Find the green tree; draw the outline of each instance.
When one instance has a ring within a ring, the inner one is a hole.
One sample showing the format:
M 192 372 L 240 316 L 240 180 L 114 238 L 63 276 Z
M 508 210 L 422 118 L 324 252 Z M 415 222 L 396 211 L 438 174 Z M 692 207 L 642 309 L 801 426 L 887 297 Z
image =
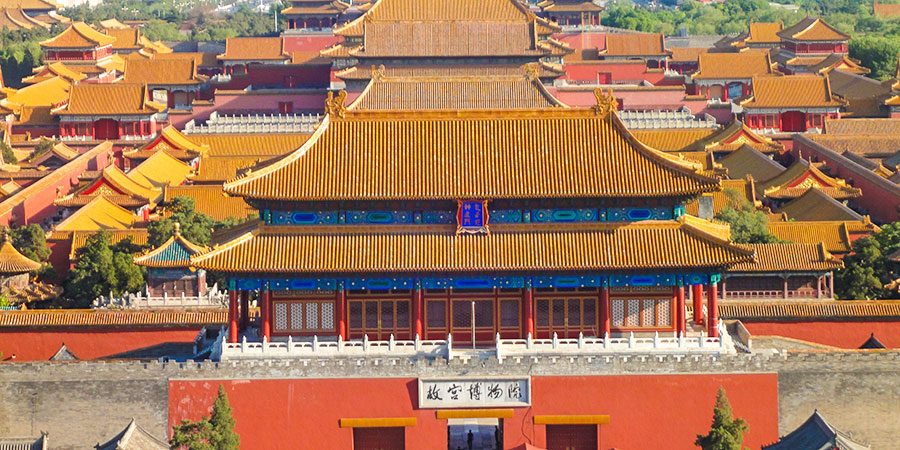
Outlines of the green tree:
M 2 150 L 2 157 L 4 162 L 8 164 L 15 164 L 19 161 L 13 152 L 11 147 L 5 142 L 0 141 L 0 150 Z
M 37 262 L 42 263 L 42 267 L 36 271 L 35 275 L 40 279 L 46 281 L 56 280 L 57 274 L 55 270 L 48 262 L 51 252 L 47 244 L 44 230 L 38 224 L 30 224 L 25 226 L 10 229 L 9 232 L 11 242 L 16 249 L 25 256 Z
M 850 56 L 859 60 L 863 66 L 870 68 L 872 72 L 869 76 L 876 79 L 885 80 L 894 76 L 898 61 L 898 54 L 900 54 L 900 42 L 895 38 L 891 38 L 876 36 L 865 36 L 856 38 L 850 40 Z
M 137 292 L 145 287 L 144 269 L 133 264 L 133 255 L 142 249 L 128 238 L 112 246 L 109 233 L 102 231 L 89 237 L 84 247 L 77 250 L 77 259 L 74 267 L 69 271 L 64 282 L 64 295 L 77 307 L 88 307 L 93 300 L 101 295 L 107 295 L 111 292 L 115 295 L 120 295 L 125 292 Z
M 703 450 L 742 450 L 743 434 L 748 432 L 749 428 L 747 424 L 743 419 L 734 417 L 731 406 L 728 400 L 724 389 L 720 387 L 717 394 L 716 406 L 714 408 L 712 425 L 708 435 L 698 435 L 695 444 Z
M 731 237 L 734 242 L 747 244 L 758 243 L 778 243 L 782 241 L 768 231 L 768 216 L 761 211 L 756 210 L 753 204 L 743 197 L 735 189 L 727 188 L 723 191 L 728 198 L 728 205 L 721 209 L 715 218 L 730 225 L 731 231 Z
M 205 416 L 197 421 L 182 420 L 180 424 L 173 427 L 173 437 L 170 441 L 170 449 L 175 450 L 238 450 L 240 446 L 240 437 L 234 430 L 235 423 L 224 386 L 220 385 L 218 391 L 217 397 L 212 406 L 212 413 L 210 417 Z
M 835 287 L 836 295 L 841 299 L 871 299 L 894 298 L 898 297 L 898 292 L 885 289 L 885 285 L 900 277 L 900 268 L 897 263 L 888 260 L 887 256 L 900 249 L 900 222 L 883 225 L 879 231 L 867 237 L 859 239 L 853 243 L 853 252 L 842 259 L 846 268 L 837 272 L 835 276 Z
M 29 161 L 41 156 L 51 151 L 54 146 L 60 142 L 59 140 L 51 139 L 41 139 L 41 141 L 36 145 L 34 149 L 30 154 L 28 158 Z
M 186 196 L 178 196 L 161 205 L 166 209 L 168 216 L 158 221 L 150 223 L 148 227 L 150 235 L 149 242 L 152 247 L 158 247 L 173 235 L 175 222 L 179 223 L 181 235 L 191 242 L 200 245 L 208 245 L 210 241 L 210 236 L 213 229 L 221 226 L 221 224 L 209 216 L 195 211 L 194 199 Z

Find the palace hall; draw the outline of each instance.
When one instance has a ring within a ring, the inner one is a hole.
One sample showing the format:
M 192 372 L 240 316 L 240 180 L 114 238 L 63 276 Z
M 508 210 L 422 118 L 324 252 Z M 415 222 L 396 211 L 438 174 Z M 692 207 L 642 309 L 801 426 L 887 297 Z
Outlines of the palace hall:
M 294 152 L 225 183 L 226 194 L 242 198 L 260 212 L 261 220 L 205 253 L 191 257 L 196 268 L 227 274 L 231 293 L 229 342 L 237 342 L 240 328 L 248 325 L 247 304 L 251 291 L 257 292 L 261 315 L 258 338 L 268 340 L 307 336 L 345 339 L 440 339 L 450 335 L 455 343 L 487 344 L 498 338 L 605 336 L 644 332 L 705 333 L 717 337 L 717 284 L 727 267 L 755 260 L 753 250 L 731 243 L 728 227 L 685 215 L 685 204 L 702 194 L 721 190 L 721 181 L 700 165 L 648 147 L 636 140 L 617 117 L 615 98 L 598 90 L 596 107 L 492 110 L 346 110 L 342 94 L 328 100 L 326 117 L 309 140 Z M 685 291 L 693 288 L 694 317 L 685 317 Z

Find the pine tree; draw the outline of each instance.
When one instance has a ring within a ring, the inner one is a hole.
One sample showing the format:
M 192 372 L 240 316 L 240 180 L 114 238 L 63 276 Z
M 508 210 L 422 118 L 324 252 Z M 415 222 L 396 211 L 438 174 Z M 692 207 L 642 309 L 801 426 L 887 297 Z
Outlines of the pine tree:
M 232 415 L 232 408 L 230 407 L 224 387 L 220 384 L 217 397 L 213 405 L 213 409 L 211 417 L 209 421 L 211 426 L 210 442 L 216 450 L 238 450 L 240 446 L 240 438 L 238 434 L 234 432 L 235 420 Z
M 713 420 L 710 432 L 706 435 L 698 435 L 695 444 L 703 450 L 742 450 L 743 434 L 749 430 L 747 423 L 742 418 L 734 418 L 731 406 L 726 396 L 725 390 L 720 387 L 718 391 L 716 405 L 714 408 Z
M 240 436 L 234 432 L 235 423 L 224 387 L 220 385 L 217 396 L 212 408 L 212 413 L 210 417 L 205 416 L 196 422 L 185 420 L 173 427 L 173 436 L 169 443 L 172 450 L 238 450 L 240 446 Z

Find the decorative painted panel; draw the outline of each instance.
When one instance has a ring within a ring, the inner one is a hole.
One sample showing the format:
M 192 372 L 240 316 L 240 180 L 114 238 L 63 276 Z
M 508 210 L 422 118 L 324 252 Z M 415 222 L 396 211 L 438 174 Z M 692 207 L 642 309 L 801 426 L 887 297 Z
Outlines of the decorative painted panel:
M 582 287 L 602 287 L 606 278 L 602 276 L 580 276 L 574 275 L 572 276 L 539 276 L 533 277 L 533 287 L 546 288 L 550 287 L 559 288 Z
M 492 223 L 522 223 L 523 219 L 523 213 L 521 210 L 513 209 L 507 209 L 505 210 L 490 210 L 490 215 Z
M 333 225 L 338 223 L 338 213 L 334 211 L 271 211 L 271 223 L 275 225 Z
M 525 286 L 525 277 L 520 277 L 513 276 L 509 277 L 440 277 L 421 278 L 421 285 L 423 289 L 443 289 L 447 288 L 464 289 L 511 288 L 521 288 Z
M 616 207 L 618 208 L 609 208 L 607 212 L 607 220 L 614 222 L 649 220 L 665 220 L 674 218 L 674 208 L 670 207 L 638 208 Z
M 561 223 L 570 222 L 589 222 L 598 220 L 598 210 L 594 209 L 571 209 L 567 210 L 547 209 L 537 209 L 532 211 L 532 222 L 557 222 Z
M 414 214 L 407 211 L 346 211 L 345 215 L 347 224 L 410 224 L 414 223 Z

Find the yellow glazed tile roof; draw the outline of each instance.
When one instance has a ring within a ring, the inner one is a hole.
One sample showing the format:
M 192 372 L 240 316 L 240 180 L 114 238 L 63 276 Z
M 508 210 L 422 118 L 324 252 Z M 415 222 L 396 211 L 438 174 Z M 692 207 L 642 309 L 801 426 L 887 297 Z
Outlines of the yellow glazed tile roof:
M 3 239 L 2 245 L 0 245 L 0 274 L 18 274 L 30 272 L 40 268 L 41 264 L 21 254 L 13 245 L 6 234 Z
M 820 189 L 813 188 L 807 190 L 803 195 L 789 202 L 776 212 L 786 214 L 789 219 L 797 221 L 862 221 L 863 217 L 848 207 L 832 198 Z
M 198 85 L 206 81 L 208 77 L 197 74 L 197 68 L 193 59 L 132 59 L 126 61 L 124 83 L 155 85 Z
M 96 309 L 92 310 L 40 310 L 0 311 L 0 328 L 19 327 L 98 327 L 121 326 L 126 327 L 149 326 L 180 326 L 187 325 L 196 326 L 222 324 L 227 323 L 227 309 L 176 309 L 154 310 L 113 310 Z
M 203 67 L 218 67 L 218 62 L 215 53 L 207 52 L 178 52 L 176 53 L 162 53 L 154 54 L 151 59 L 161 60 L 184 59 L 188 59 L 193 60 L 195 64 L 198 68 Z
M 17 8 L 0 8 L 0 29 L 15 30 L 30 30 L 36 28 L 49 29 L 50 25 L 27 15 L 21 8 Z
M 900 317 L 900 301 L 880 300 L 858 301 L 839 300 L 825 301 L 786 301 L 780 300 L 776 302 L 720 302 L 718 306 L 720 318 L 725 319 L 739 319 L 743 321 L 780 319 L 787 320 L 808 319 L 819 320 Z
M 784 39 L 789 39 L 799 41 L 844 41 L 850 39 L 850 36 L 837 30 L 818 17 L 807 17 L 796 24 L 777 33 L 778 36 Z
M 186 179 L 187 175 L 191 173 L 192 167 L 173 157 L 164 151 L 159 151 L 131 170 L 127 175 L 131 179 L 144 186 L 152 186 L 158 188 L 171 185 L 176 186 L 182 184 Z
M 745 199 L 748 203 L 753 204 L 757 203 L 754 184 L 751 180 L 722 180 L 723 190 L 707 194 L 713 198 L 713 215 L 717 215 L 721 210 L 727 206 L 737 209 L 741 205 L 735 205 L 727 190 L 732 190 L 741 198 Z M 685 210 L 687 214 L 694 216 L 699 215 L 699 198 L 685 205 Z
M 758 43 L 763 44 L 776 43 L 780 43 L 781 39 L 778 33 L 783 30 L 783 25 L 781 22 L 773 23 L 751 23 L 749 25 L 749 36 L 745 42 L 750 43 Z
M 788 272 L 829 271 L 843 268 L 843 263 L 828 252 L 823 243 L 790 243 L 784 244 L 777 243 L 773 244 L 739 244 L 743 247 L 755 252 L 756 260 L 738 264 L 729 268 L 727 272 Z
M 104 46 L 111 44 L 116 41 L 115 37 L 99 32 L 83 22 L 73 22 L 65 31 L 54 37 L 39 43 L 42 47 L 55 48 L 84 48 Z
M 699 55 L 699 71 L 692 76 L 693 79 L 701 80 L 708 79 L 729 80 L 750 79 L 756 76 L 776 76 L 781 75 L 773 69 L 773 65 L 768 51 L 749 50 L 744 52 L 734 53 L 706 53 Z
M 74 213 L 54 227 L 54 232 L 61 231 L 85 231 L 118 230 L 130 228 L 139 219 L 133 213 L 111 202 L 102 196 L 98 196 L 91 202 L 75 211 Z
M 195 204 L 195 211 L 205 214 L 216 220 L 224 220 L 230 218 L 237 218 L 241 219 L 258 215 L 258 211 L 254 209 L 239 197 L 226 196 L 221 184 L 190 185 L 174 186 L 165 189 L 165 201 L 167 202 L 178 196 L 184 196 L 192 198 Z
M 663 33 L 608 33 L 606 36 L 606 48 L 598 53 L 602 55 L 611 56 L 666 56 L 671 54 L 665 46 L 665 39 Z
M 709 52 L 709 48 L 679 47 L 673 47 L 671 50 L 672 56 L 670 59 L 671 62 L 698 62 L 701 55 Z
M 0 6 L 8 8 L 21 8 L 25 10 L 55 10 L 63 8 L 63 6 L 51 0 L 3 0 L 0 4 Z
M 758 183 L 758 191 L 766 197 L 779 198 L 797 198 L 811 188 L 817 188 L 833 198 L 842 199 L 857 197 L 861 195 L 861 189 L 850 186 L 842 179 L 834 178 L 824 174 L 814 165 L 805 160 L 800 159 L 775 177 Z
M 262 157 L 266 159 L 270 157 L 284 155 L 299 148 L 310 138 L 311 134 L 299 133 L 268 133 L 264 134 L 194 134 L 183 136 L 189 141 L 204 148 L 203 157 Z
M 770 222 L 768 225 L 770 233 L 787 242 L 798 243 L 824 243 L 826 250 L 832 253 L 847 253 L 851 251 L 850 234 L 870 234 L 878 229 L 868 221 L 862 221 L 840 221 Z
M 490 235 L 457 235 L 455 226 L 439 226 L 423 228 L 418 226 L 312 227 L 284 227 L 262 226 L 206 253 L 192 258 L 192 265 L 203 269 L 234 272 L 298 273 L 451 272 L 565 270 L 664 269 L 674 267 L 719 267 L 752 260 L 752 252 L 738 247 L 709 232 L 706 226 L 687 221 L 646 221 L 634 223 L 559 224 L 547 225 L 494 225 Z
M 825 129 L 826 135 L 895 135 L 900 136 L 900 119 L 879 118 L 877 119 L 826 119 L 825 124 Z
M 384 72 L 385 77 L 495 77 L 518 76 L 525 73 L 525 65 L 511 64 L 494 64 L 488 65 L 470 64 L 455 64 L 453 65 L 410 65 L 385 67 Z M 346 80 L 367 80 L 372 78 L 374 72 L 381 70 L 371 66 L 356 65 L 336 72 L 334 76 Z M 557 77 L 564 73 L 560 66 L 544 62 L 539 62 L 539 77 L 543 78 L 550 77 Z
M 34 75 L 35 77 L 42 73 L 46 74 L 45 77 L 58 76 L 73 82 L 81 81 L 88 76 L 83 73 L 75 70 L 60 62 L 56 62 L 40 67 L 34 70 L 40 73 Z
M 22 88 L 7 96 L 4 103 L 13 107 L 18 106 L 55 106 L 64 102 L 69 98 L 70 92 L 73 86 L 71 82 L 62 77 L 57 76 Z
M 745 145 L 752 147 L 763 153 L 772 153 L 784 151 L 783 145 L 767 137 L 758 134 L 747 126 L 742 121 L 735 120 L 728 125 L 708 136 L 699 140 L 695 143 L 694 150 L 707 150 L 715 152 L 733 152 Z
M 752 81 L 752 96 L 740 104 L 747 108 L 815 107 L 830 107 L 834 108 L 843 106 L 847 103 L 832 96 L 828 77 L 797 75 L 777 77 L 755 77 Z
M 499 22 L 529 22 L 534 20 L 533 14 L 529 15 L 528 11 L 515 0 L 432 0 L 425 2 L 418 0 L 390 0 L 378 2 L 363 16 L 335 30 L 335 34 L 346 36 L 363 36 L 365 24 L 381 22 L 434 22 L 438 21 Z
M 245 37 L 239 38 L 228 38 L 226 41 L 226 52 L 216 58 L 223 60 L 286 60 L 291 58 L 284 51 L 283 39 L 279 37 Z
M 263 161 L 263 157 L 206 157 L 201 159 L 196 173 L 188 177 L 195 183 L 215 183 L 220 186 L 224 182 L 235 178 L 239 171 L 259 165 Z
M 139 42 L 140 32 L 137 28 L 132 29 L 132 28 L 126 26 L 126 28 L 108 28 L 104 27 L 106 34 L 114 38 L 115 40 L 112 45 L 114 50 L 136 50 L 142 47 Z
M 451 109 L 498 109 L 521 108 L 548 108 L 565 106 L 549 93 L 538 78 L 530 79 L 523 74 L 518 76 L 496 77 L 381 77 L 377 72 L 361 95 L 347 108 L 351 110 L 398 110 Z
M 728 170 L 728 176 L 733 179 L 743 179 L 749 176 L 758 181 L 766 181 L 774 178 L 786 170 L 782 165 L 775 161 L 770 157 L 762 153 L 749 145 L 745 145 L 721 159 L 718 163 Z
M 428 57 L 500 56 L 541 55 L 552 52 L 548 49 L 539 49 L 533 39 L 533 24 L 522 22 L 401 22 L 399 23 L 371 23 L 366 25 L 365 43 L 362 49 L 349 52 L 351 56 L 382 57 Z
M 69 101 L 65 108 L 57 114 L 71 115 L 75 114 L 80 115 L 150 115 L 165 110 L 165 105 L 147 100 L 147 89 L 145 85 L 137 84 L 114 83 L 112 84 L 78 84 L 72 87 L 69 97 Z
M 430 199 L 484 198 L 647 197 L 690 195 L 718 190 L 719 181 L 701 174 L 702 166 L 644 146 L 631 136 L 615 114 L 599 115 L 589 109 L 553 108 L 534 110 L 423 112 L 346 112 L 345 118 L 327 116 L 310 139 L 302 147 L 278 161 L 226 184 L 225 191 L 231 195 L 271 200 Z M 297 182 L 314 179 L 315 183 Z
M 116 166 L 112 165 L 105 168 L 101 173 L 100 179 L 104 181 L 123 194 L 150 201 L 157 199 L 161 194 L 161 190 L 156 188 L 140 179 L 131 178 Z M 87 186 L 91 186 L 96 183 L 92 183 Z
M 640 141 L 651 148 L 664 151 L 685 151 L 695 148 L 697 142 L 712 135 L 718 131 L 716 128 L 696 128 L 694 129 L 648 129 L 634 130 L 630 132 Z

